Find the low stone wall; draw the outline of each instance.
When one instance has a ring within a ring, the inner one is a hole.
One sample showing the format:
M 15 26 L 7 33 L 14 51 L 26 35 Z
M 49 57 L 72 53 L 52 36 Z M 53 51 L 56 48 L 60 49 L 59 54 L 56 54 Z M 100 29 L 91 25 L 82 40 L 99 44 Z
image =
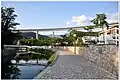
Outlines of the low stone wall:
M 64 50 L 68 50 L 68 51 L 71 51 L 74 54 L 74 52 L 76 52 L 76 54 L 80 54 L 80 55 L 83 55 L 85 50 L 84 50 L 85 48 L 84 47 L 76 47 L 76 49 L 75 49 L 75 47 L 71 46 L 64 47 Z M 75 51 L 75 50 L 77 50 Z

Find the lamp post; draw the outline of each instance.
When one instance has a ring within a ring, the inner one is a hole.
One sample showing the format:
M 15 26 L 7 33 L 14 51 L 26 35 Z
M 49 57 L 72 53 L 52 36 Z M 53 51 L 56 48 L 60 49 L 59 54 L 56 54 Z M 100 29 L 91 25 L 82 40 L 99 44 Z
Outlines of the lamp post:
M 104 44 L 108 44 L 107 43 L 106 35 L 107 37 L 106 25 L 104 23 L 103 28 L 103 38 Z
M 76 34 L 73 34 L 74 40 L 74 54 L 76 54 L 76 44 L 75 40 Z

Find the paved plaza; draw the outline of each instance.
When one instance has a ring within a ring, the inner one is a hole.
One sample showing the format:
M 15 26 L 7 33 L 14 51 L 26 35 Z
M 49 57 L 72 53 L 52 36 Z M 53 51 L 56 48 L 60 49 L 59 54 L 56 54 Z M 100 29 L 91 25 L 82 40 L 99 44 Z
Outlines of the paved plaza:
M 46 72 L 41 78 L 42 79 L 108 79 L 115 80 L 115 76 L 112 74 L 106 71 L 102 68 L 101 68 L 90 62 L 82 56 L 79 55 L 75 55 L 70 52 L 66 51 L 64 51 L 60 50 L 59 52 L 59 56 L 54 65 L 48 70 Z

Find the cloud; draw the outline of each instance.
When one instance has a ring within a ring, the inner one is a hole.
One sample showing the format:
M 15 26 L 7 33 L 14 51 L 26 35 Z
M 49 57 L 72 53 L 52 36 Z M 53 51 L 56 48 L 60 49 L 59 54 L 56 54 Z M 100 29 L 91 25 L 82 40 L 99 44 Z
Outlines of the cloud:
M 69 25 L 70 23 L 71 22 L 67 21 L 66 24 Z
M 118 22 L 118 15 L 120 14 L 116 13 L 112 13 L 114 14 L 107 14 L 107 22 L 110 23 Z
M 75 26 L 80 26 L 93 25 L 93 23 L 89 22 L 97 16 L 93 17 L 90 17 L 85 15 L 81 15 L 79 16 L 73 16 L 71 22 L 71 23 L 75 23 Z M 107 12 L 107 22 L 110 23 L 118 22 L 118 13 L 108 14 Z
M 73 16 L 72 18 L 72 22 L 86 22 L 87 18 L 85 15 L 80 15 L 82 16 Z
M 76 26 L 82 26 L 89 25 L 92 18 L 84 15 L 79 15 L 81 16 L 73 16 L 71 22 L 76 23 Z

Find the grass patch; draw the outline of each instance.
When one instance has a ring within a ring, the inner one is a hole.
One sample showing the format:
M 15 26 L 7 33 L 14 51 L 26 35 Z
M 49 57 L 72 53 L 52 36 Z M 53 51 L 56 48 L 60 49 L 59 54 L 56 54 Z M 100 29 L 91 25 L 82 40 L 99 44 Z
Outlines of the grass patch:
M 57 56 L 55 53 L 49 58 L 48 63 L 49 64 L 50 64 L 54 61 L 56 60 Z

